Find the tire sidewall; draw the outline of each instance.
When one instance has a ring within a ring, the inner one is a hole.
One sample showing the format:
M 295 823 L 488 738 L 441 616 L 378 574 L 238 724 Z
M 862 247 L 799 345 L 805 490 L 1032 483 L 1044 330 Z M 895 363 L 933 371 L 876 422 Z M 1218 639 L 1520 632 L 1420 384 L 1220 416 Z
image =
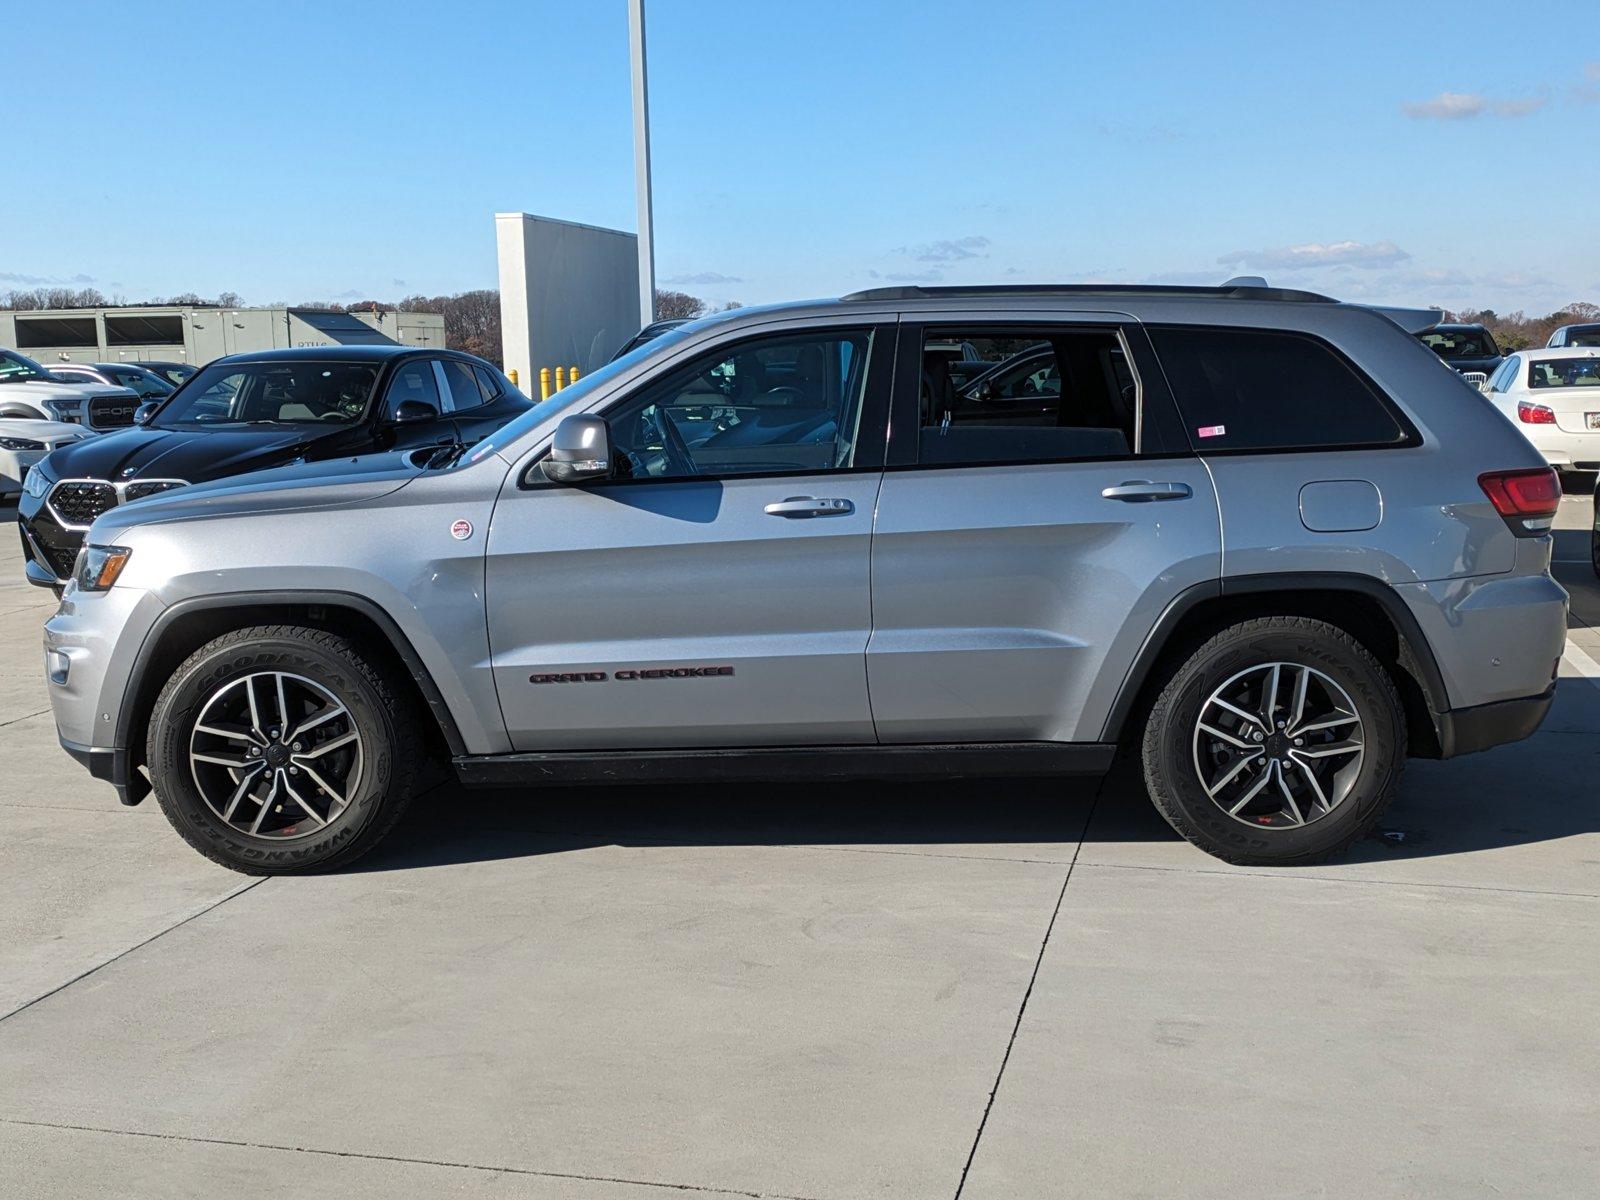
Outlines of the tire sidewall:
M 1403 726 L 1393 687 L 1376 661 L 1334 638 L 1311 631 L 1249 631 L 1216 640 L 1194 657 L 1173 679 L 1173 702 L 1167 707 L 1156 754 L 1166 800 L 1178 808 L 1206 843 L 1231 854 L 1288 859 L 1317 855 L 1344 843 L 1371 820 L 1375 810 L 1387 802 L 1403 760 Z M 1332 813 L 1302 827 L 1256 829 L 1223 812 L 1202 788 L 1194 762 L 1193 736 L 1203 703 L 1217 687 L 1244 670 L 1274 661 L 1307 665 L 1332 677 L 1351 697 L 1361 718 L 1366 755 L 1350 794 Z
M 221 647 L 185 664 L 160 698 L 151 718 L 146 754 L 159 803 L 179 832 L 203 852 L 242 870 L 274 873 L 312 869 L 348 855 L 375 820 L 391 786 L 396 756 L 394 722 L 374 688 L 348 661 L 317 646 L 286 639 L 243 643 Z M 346 807 L 324 831 L 292 841 L 265 840 L 228 827 L 206 804 L 192 778 L 188 754 L 192 729 L 207 701 L 223 686 L 243 676 L 264 671 L 279 671 L 301 675 L 329 690 L 349 711 L 362 740 L 363 763 L 360 784 Z

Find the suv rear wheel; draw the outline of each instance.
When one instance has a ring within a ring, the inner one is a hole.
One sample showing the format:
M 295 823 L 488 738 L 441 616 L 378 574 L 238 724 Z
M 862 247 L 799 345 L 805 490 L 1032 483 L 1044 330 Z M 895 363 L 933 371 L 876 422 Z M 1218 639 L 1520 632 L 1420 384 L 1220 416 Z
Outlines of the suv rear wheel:
M 1157 809 L 1182 836 L 1216 856 L 1240 864 L 1287 864 L 1320 862 L 1373 829 L 1396 791 L 1406 751 L 1404 717 L 1399 695 L 1388 672 L 1353 636 L 1332 624 L 1307 618 L 1280 616 L 1249 620 L 1218 633 L 1188 657 L 1162 690 L 1146 727 L 1142 750 L 1146 783 Z
M 420 768 L 422 739 L 406 692 L 375 666 L 348 639 L 325 631 L 291 626 L 264 626 L 233 631 L 204 645 L 180 665 L 156 700 L 149 723 L 147 758 L 159 803 L 173 826 L 197 850 L 225 866 L 251 874 L 308 872 L 344 866 L 372 848 L 395 824 L 411 797 Z

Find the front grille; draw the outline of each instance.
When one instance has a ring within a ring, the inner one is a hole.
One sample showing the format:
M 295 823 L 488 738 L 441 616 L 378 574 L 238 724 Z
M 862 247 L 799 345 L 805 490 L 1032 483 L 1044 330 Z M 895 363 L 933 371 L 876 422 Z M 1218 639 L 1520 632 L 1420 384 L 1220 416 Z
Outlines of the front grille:
M 184 486 L 183 482 L 175 480 L 151 480 L 131 482 L 123 486 L 123 500 L 127 502 L 132 501 Z
M 92 428 L 99 429 L 126 427 L 134 424 L 134 415 L 139 402 L 136 397 L 98 396 L 90 399 L 88 407 L 88 423 Z
M 100 481 L 64 481 L 56 484 L 48 496 L 48 504 L 63 524 L 79 527 L 88 527 L 98 516 L 117 504 L 116 489 L 112 483 Z
M 1478 386 L 1487 381 L 1487 374 L 1482 372 L 1472 371 L 1464 371 L 1460 373 L 1466 382 L 1474 386 Z

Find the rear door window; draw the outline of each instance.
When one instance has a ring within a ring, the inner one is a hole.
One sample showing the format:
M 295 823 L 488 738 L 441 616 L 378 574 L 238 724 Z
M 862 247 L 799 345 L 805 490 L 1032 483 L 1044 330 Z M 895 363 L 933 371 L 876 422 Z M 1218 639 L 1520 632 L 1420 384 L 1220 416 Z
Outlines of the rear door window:
M 1182 413 L 1192 445 L 1201 453 L 1289 451 L 1396 446 L 1409 443 L 1414 436 L 1372 383 L 1328 344 L 1307 335 L 1281 331 L 1155 326 L 1148 330 Z
M 1116 330 L 1053 329 L 931 329 L 927 331 L 922 345 L 917 461 L 923 465 L 950 466 L 1119 459 L 1134 455 L 1138 432 L 1138 388 Z
M 446 391 L 446 410 L 458 412 L 474 408 L 482 404 L 485 399 L 471 365 L 454 359 L 440 360 Z

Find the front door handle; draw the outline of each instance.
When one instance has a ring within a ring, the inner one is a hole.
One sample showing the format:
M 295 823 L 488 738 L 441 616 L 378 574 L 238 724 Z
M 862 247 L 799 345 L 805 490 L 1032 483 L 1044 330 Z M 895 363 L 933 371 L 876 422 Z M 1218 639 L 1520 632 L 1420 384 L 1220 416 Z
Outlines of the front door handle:
M 1103 498 L 1131 502 L 1143 502 L 1184 499 L 1192 496 L 1192 490 L 1187 484 L 1175 482 L 1156 482 L 1136 480 L 1103 488 L 1100 494 Z
M 789 497 L 784 500 L 767 504 L 764 509 L 765 514 L 793 519 L 848 515 L 854 512 L 854 505 L 851 500 L 840 498 Z

